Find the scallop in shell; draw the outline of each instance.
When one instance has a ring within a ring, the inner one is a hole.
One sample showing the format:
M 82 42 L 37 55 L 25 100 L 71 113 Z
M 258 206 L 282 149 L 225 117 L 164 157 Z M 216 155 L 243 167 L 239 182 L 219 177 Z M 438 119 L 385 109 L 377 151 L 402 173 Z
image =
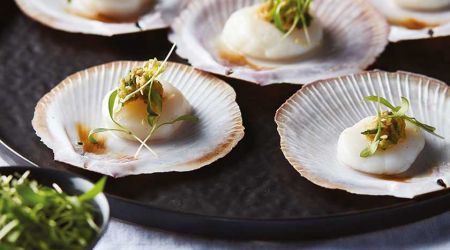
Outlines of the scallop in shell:
M 290 60 L 263 62 L 244 57 L 239 61 L 224 59 L 224 55 L 218 47 L 218 39 L 228 19 L 236 10 L 262 3 L 260 0 L 231 0 L 227 1 L 213 0 L 198 0 L 192 1 L 189 6 L 172 24 L 172 31 L 168 39 L 178 45 L 177 52 L 181 57 L 188 59 L 193 66 L 203 70 L 236 78 L 264 85 L 283 82 L 304 84 L 325 77 L 332 77 L 357 72 L 371 64 L 386 46 L 389 27 L 384 18 L 368 3 L 364 0 L 314 0 L 312 7 L 312 11 L 322 26 L 323 30 L 323 38 L 320 46 L 300 58 Z
M 301 175 L 314 183 L 323 187 L 334 189 L 341 189 L 352 193 L 370 195 L 386 195 L 407 198 L 443 189 L 445 185 L 450 184 L 450 120 L 447 116 L 450 112 L 450 91 L 448 86 L 441 82 L 427 77 L 403 72 L 390 73 L 379 71 L 372 71 L 314 82 L 304 87 L 283 104 L 277 112 L 275 119 L 281 139 L 281 148 L 286 158 Z M 352 126 L 363 118 L 374 114 L 377 110 L 377 104 L 362 101 L 363 97 L 376 94 L 389 100 L 399 100 L 402 95 L 410 100 L 410 109 L 409 114 L 424 122 L 437 128 L 437 132 L 446 139 L 441 139 L 424 132 L 426 144 L 424 149 L 409 169 L 400 175 L 382 176 L 363 173 L 344 165 L 338 161 L 337 150 L 337 145 L 341 132 L 345 129 Z
M 157 153 L 156 157 L 148 151 L 143 150 L 136 159 L 133 156 L 140 144 L 117 137 L 113 132 L 99 133 L 98 144 L 87 144 L 87 135 L 91 129 L 105 127 L 105 122 L 102 118 L 102 103 L 104 96 L 117 86 L 119 79 L 128 73 L 130 69 L 142 64 L 142 62 L 130 61 L 118 61 L 90 68 L 72 75 L 68 77 L 42 98 L 37 105 L 32 123 L 36 133 L 41 139 L 54 153 L 55 160 L 63 162 L 92 171 L 116 177 L 161 172 L 194 170 L 209 164 L 226 155 L 238 142 L 245 135 L 240 110 L 235 100 L 235 92 L 228 84 L 214 77 L 185 65 L 174 63 L 167 63 L 167 69 L 158 79 L 169 82 L 183 94 L 192 108 L 193 114 L 199 118 L 199 122 L 195 124 L 189 123 L 183 123 L 176 135 L 163 141 L 151 143 L 152 149 Z
M 57 29 L 69 32 L 82 33 L 109 36 L 119 34 L 132 33 L 168 27 L 181 10 L 187 6 L 190 0 L 136 0 L 128 1 L 110 0 L 101 2 L 109 5 L 104 8 L 96 10 L 98 6 L 81 6 L 81 4 L 88 3 L 97 4 L 98 1 L 82 0 L 16 0 L 17 4 L 23 12 L 33 19 L 47 26 Z M 101 12 L 106 10 L 117 18 L 109 17 Z M 149 4 L 149 8 L 142 12 L 141 10 L 145 4 Z M 124 6 L 124 3 L 129 3 L 135 6 Z M 124 13 L 120 13 L 123 9 Z
M 446 0 L 433 0 L 429 1 L 407 0 L 371 0 L 371 2 L 388 20 L 391 24 L 391 31 L 389 37 L 390 41 L 395 42 L 405 40 L 423 39 L 450 35 L 450 1 Z

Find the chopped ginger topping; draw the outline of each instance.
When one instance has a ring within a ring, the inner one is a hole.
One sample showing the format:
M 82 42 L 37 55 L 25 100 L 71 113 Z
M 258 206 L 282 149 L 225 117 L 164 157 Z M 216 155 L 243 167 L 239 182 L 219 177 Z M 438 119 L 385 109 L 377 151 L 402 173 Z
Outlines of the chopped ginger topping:
M 369 142 L 373 141 L 377 133 L 377 129 L 378 119 L 380 119 L 381 127 L 380 138 L 380 142 L 377 149 L 385 150 L 394 145 L 399 143 L 401 139 L 406 139 L 406 134 L 405 130 L 406 126 L 405 119 L 398 117 L 392 117 L 393 113 L 388 111 L 383 111 L 385 112 L 381 112 L 380 117 L 375 119 L 370 126 L 369 129 L 363 132 Z

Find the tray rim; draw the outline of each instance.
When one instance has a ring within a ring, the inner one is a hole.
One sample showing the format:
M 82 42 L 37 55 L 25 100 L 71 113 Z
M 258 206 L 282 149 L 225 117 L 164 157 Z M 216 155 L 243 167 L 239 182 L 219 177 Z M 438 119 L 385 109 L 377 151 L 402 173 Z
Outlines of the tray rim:
M 450 209 L 450 192 L 446 189 L 436 192 L 442 194 L 424 199 L 427 195 L 419 196 L 413 199 L 401 199 L 405 201 L 397 204 L 363 210 L 357 212 L 353 211 L 325 216 L 315 216 L 303 218 L 265 219 L 252 219 L 206 215 L 155 207 L 137 201 L 104 192 L 111 206 L 111 216 L 115 218 L 143 226 L 152 227 L 168 231 L 200 236 L 228 239 L 253 240 L 305 240 L 331 238 L 335 238 L 339 236 L 354 235 L 407 224 L 431 217 L 442 213 Z M 0 138 L 0 153 L 8 158 L 4 160 L 12 166 L 29 166 L 55 169 L 49 166 L 40 166 L 33 162 L 11 147 Z M 375 219 L 381 216 L 387 216 L 392 218 L 372 223 Z M 77 176 L 81 175 L 68 170 L 62 170 Z M 130 213 L 130 208 L 136 212 Z

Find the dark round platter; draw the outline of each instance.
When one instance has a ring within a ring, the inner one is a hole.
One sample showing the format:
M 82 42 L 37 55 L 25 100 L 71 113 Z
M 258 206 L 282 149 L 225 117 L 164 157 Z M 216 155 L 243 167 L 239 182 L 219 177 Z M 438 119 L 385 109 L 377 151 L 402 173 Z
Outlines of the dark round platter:
M 144 175 L 109 180 L 106 193 L 110 201 L 112 216 L 121 219 L 149 226 L 192 234 L 239 239 L 309 239 L 363 232 L 411 222 L 446 211 L 450 203 L 450 194 L 445 191 L 427 195 L 410 200 L 396 198 L 355 195 L 342 191 L 325 189 L 311 183 L 299 175 L 284 158 L 279 146 L 279 138 L 273 118 L 276 109 L 301 86 L 283 84 L 261 87 L 253 84 L 221 77 L 236 90 L 246 129 L 246 136 L 229 155 L 213 164 L 193 172 Z M 116 36 L 111 38 L 67 33 L 50 29 L 30 20 L 21 13 L 12 1 L 1 1 L 0 6 L 0 97 L 2 101 L 0 116 L 0 139 L 13 150 L 35 164 L 69 171 L 93 180 L 98 179 L 99 175 L 53 161 L 52 151 L 41 143 L 31 126 L 34 108 L 39 98 L 67 76 L 88 67 L 116 60 L 143 60 L 154 57 L 163 58 L 172 45 L 167 40 L 167 30 L 152 31 L 135 34 Z M 450 83 L 450 53 L 448 49 L 450 38 L 441 38 L 431 40 L 413 41 L 391 44 L 372 67 L 389 71 L 403 70 L 424 74 Z M 27 162 L 10 152 L 8 161 L 19 164 Z M 174 55 L 171 61 L 186 62 Z M 9 151 L 7 147 L 0 145 L 2 151 Z

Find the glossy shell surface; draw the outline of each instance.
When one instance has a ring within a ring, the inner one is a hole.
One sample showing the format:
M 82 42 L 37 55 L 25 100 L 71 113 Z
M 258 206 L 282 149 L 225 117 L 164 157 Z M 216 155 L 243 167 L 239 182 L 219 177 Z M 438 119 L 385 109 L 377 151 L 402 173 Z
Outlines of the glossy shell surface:
M 450 185 L 450 117 L 450 91 L 448 86 L 441 82 L 424 76 L 403 72 L 391 73 L 379 71 L 373 71 L 318 81 L 304 87 L 295 94 L 278 109 L 275 119 L 281 139 L 281 148 L 285 156 L 294 168 L 304 177 L 316 184 L 328 188 L 345 190 L 351 193 L 370 195 L 386 195 L 405 198 L 412 198 L 418 195 L 444 189 L 438 182 L 440 178 L 445 185 Z M 408 114 L 427 124 L 437 127 L 437 133 L 446 138 L 441 139 L 424 132 L 427 141 L 425 147 L 409 170 L 399 175 L 393 176 L 379 176 L 366 174 L 355 170 L 340 163 L 337 159 L 337 143 L 340 133 L 346 128 L 352 126 L 363 118 L 374 114 L 377 109 L 376 104 L 362 101 L 363 97 L 370 95 L 379 95 L 397 104 L 401 96 L 408 98 L 411 104 Z
M 218 38 L 221 33 L 225 23 L 231 14 L 237 10 L 247 6 L 251 6 L 263 2 L 258 0 L 196 0 L 191 3 L 172 24 L 172 32 L 169 36 L 169 40 L 178 44 L 177 54 L 186 59 L 195 67 L 207 71 L 264 85 L 283 82 L 299 84 L 304 84 L 315 80 L 343 75 L 358 72 L 370 65 L 384 49 L 387 43 L 389 27 L 384 18 L 366 0 L 314 0 L 313 11 L 323 26 L 324 36 L 321 46 L 302 59 L 266 67 L 232 64 L 222 59 L 217 47 Z
M 394 0 L 370 0 L 377 10 L 386 17 L 391 24 L 391 31 L 388 39 L 392 42 L 396 42 L 404 40 L 429 39 L 435 37 L 450 36 L 450 9 L 447 8 L 443 10 L 431 11 L 422 11 L 405 9 L 398 6 Z
M 37 105 L 32 123 L 36 133 L 41 139 L 54 153 L 55 160 L 63 162 L 86 169 L 115 177 L 173 171 L 181 172 L 194 170 L 209 164 L 224 156 L 242 139 L 244 132 L 240 110 L 235 100 L 235 92 L 228 84 L 212 76 L 182 64 L 172 63 L 167 63 L 167 70 L 160 76 L 160 80 L 169 82 L 181 91 L 193 108 L 193 113 L 201 120 L 196 124 L 184 122 L 175 136 L 163 141 L 148 144 L 157 153 L 157 157 L 146 150 L 142 150 L 137 159 L 133 158 L 139 143 L 120 138 L 112 132 L 106 132 L 100 135 L 99 139 L 103 146 L 97 150 L 86 150 L 85 145 L 81 146 L 77 142 L 86 142 L 86 136 L 91 129 L 105 127 L 105 123 L 102 113 L 102 101 L 105 95 L 117 86 L 120 77 L 124 75 L 132 68 L 143 64 L 143 62 L 129 61 L 118 61 L 90 68 L 72 75 L 68 77 L 42 98 Z
M 149 30 L 159 29 L 168 27 L 179 13 L 183 9 L 187 6 L 190 0 L 159 0 L 155 2 L 150 10 L 132 21 L 121 21 L 107 20 L 104 18 L 97 18 L 93 19 L 74 14 L 70 10 L 68 0 L 16 0 L 17 4 L 23 12 L 31 18 L 43 24 L 52 28 L 69 32 L 91 34 L 106 36 L 129 33 L 134 33 Z

